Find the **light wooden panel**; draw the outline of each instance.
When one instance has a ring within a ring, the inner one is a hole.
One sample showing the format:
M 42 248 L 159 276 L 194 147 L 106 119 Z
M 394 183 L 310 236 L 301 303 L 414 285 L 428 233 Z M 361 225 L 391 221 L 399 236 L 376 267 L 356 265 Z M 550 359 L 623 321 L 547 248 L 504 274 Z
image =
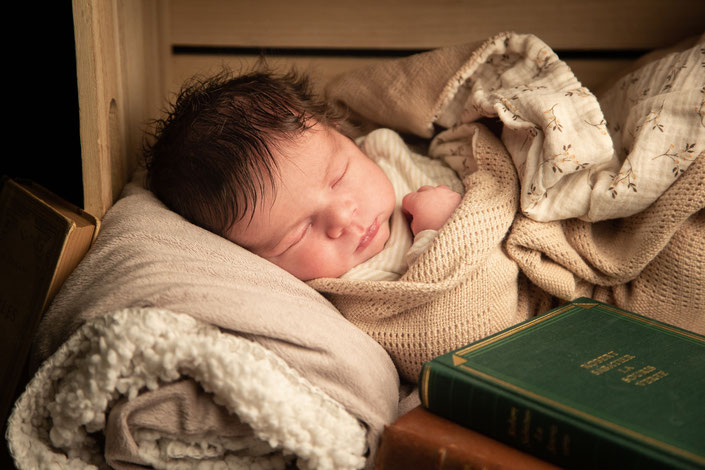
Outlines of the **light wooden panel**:
M 315 87 L 321 89 L 332 77 L 348 70 L 380 62 L 389 58 L 351 57 L 319 57 L 307 56 L 285 57 L 273 55 L 267 57 L 267 65 L 274 70 L 284 72 L 293 67 L 300 71 L 309 73 Z M 232 70 L 236 74 L 252 70 L 258 61 L 257 57 L 234 55 L 174 55 L 171 60 L 171 74 L 168 87 L 170 94 L 178 91 L 183 81 L 195 75 L 211 75 L 225 68 Z
M 236 74 L 241 71 L 250 71 L 258 60 L 253 56 L 205 55 L 177 55 L 172 57 L 171 66 L 172 75 L 169 80 L 168 89 L 171 94 L 178 91 L 184 80 L 198 74 L 207 76 L 216 73 L 224 68 L 228 68 Z M 373 64 L 390 59 L 375 57 L 371 58 L 359 57 L 314 57 L 300 56 L 294 57 L 268 56 L 267 63 L 276 70 L 285 71 L 293 66 L 298 70 L 310 73 L 314 84 L 320 90 L 330 78 L 348 70 Z M 604 82 L 627 67 L 633 61 L 625 59 L 571 59 L 566 61 L 583 85 L 591 89 L 595 89 Z
M 633 60 L 625 59 L 569 59 L 565 61 L 570 67 L 582 85 L 593 91 L 597 90 L 607 81 L 612 79 L 626 69 Z
M 212 73 L 224 64 L 233 69 L 249 68 L 256 59 L 251 56 L 172 55 L 172 45 L 244 48 L 286 48 L 298 51 L 298 56 L 270 56 L 272 65 L 285 68 L 290 64 L 311 71 L 321 85 L 333 75 L 387 58 L 359 56 L 360 51 L 379 49 L 397 51 L 404 56 L 412 51 L 483 39 L 504 30 L 535 33 L 557 51 L 578 50 L 653 49 L 673 43 L 687 36 L 704 32 L 705 0 L 591 0 L 581 1 L 555 0 L 434 0 L 303 0 L 298 2 L 271 0 L 73 0 L 77 53 L 85 209 L 100 218 L 117 197 L 135 167 L 144 136 L 145 122 L 159 114 L 169 91 L 174 92 L 185 78 L 196 73 Z M 592 88 L 622 68 L 628 60 L 583 58 L 567 60 L 583 84 Z M 310 49 L 357 49 L 358 56 L 318 56 Z
M 163 94 L 164 79 L 160 77 L 158 62 L 166 57 L 158 52 L 158 4 L 154 1 L 126 0 L 73 0 L 74 27 L 76 44 L 84 198 L 84 209 L 99 219 L 118 197 L 135 168 L 143 136 L 142 122 L 154 114 Z
M 675 42 L 689 35 L 701 33 L 705 28 L 705 0 L 543 0 L 539 1 L 515 0 L 394 0 L 317 0 L 297 1 L 264 0 L 248 1 L 208 0 L 202 1 L 174 0 L 168 9 L 172 44 L 215 46 L 373 48 L 399 48 L 424 49 L 482 39 L 505 30 L 537 34 L 554 49 L 651 49 Z
M 74 24 L 77 55 L 77 67 L 80 119 L 80 133 L 81 139 L 84 194 L 84 208 L 92 214 L 100 217 L 106 207 L 112 203 L 112 178 L 111 159 L 120 164 L 125 160 L 119 137 L 114 141 L 110 135 L 119 136 L 123 116 L 120 108 L 115 105 L 120 98 L 118 82 L 110 78 L 117 76 L 118 57 L 114 55 L 117 45 L 111 30 L 114 19 L 113 10 L 95 2 L 74 0 L 73 4 Z

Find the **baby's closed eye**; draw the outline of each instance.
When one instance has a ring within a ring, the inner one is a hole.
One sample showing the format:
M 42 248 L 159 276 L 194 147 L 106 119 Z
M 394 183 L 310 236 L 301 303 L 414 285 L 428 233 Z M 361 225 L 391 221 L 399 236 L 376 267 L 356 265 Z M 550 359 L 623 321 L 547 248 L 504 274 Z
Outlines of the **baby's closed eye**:
M 344 166 L 343 171 L 337 174 L 339 175 L 335 177 L 332 184 L 331 183 L 331 188 L 335 189 L 344 178 L 347 173 L 349 164 L 349 162 Z

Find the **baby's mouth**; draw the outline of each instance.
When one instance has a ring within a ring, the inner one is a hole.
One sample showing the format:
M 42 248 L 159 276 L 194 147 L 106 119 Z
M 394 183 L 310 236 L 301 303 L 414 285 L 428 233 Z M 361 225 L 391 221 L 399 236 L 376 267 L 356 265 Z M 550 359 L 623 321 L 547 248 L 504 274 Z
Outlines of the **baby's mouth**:
M 359 252 L 365 249 L 372 241 L 376 235 L 379 229 L 380 225 L 376 218 L 368 228 L 361 238 L 358 246 L 355 251 Z

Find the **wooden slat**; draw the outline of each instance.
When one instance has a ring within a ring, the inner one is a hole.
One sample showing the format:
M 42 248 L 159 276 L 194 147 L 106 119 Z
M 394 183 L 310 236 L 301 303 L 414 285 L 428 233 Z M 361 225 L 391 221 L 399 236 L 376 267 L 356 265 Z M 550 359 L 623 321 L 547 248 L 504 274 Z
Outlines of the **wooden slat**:
M 634 60 L 624 59 L 569 59 L 565 61 L 571 68 L 582 85 L 595 92 L 607 81 L 611 81 L 620 75 Z
M 172 57 L 171 64 L 172 76 L 170 77 L 168 89 L 170 93 L 177 92 L 184 80 L 196 75 L 212 75 L 225 68 L 232 70 L 235 74 L 243 73 L 252 70 L 259 59 L 252 56 L 226 55 L 177 55 Z M 380 62 L 389 59 L 357 57 L 313 57 L 309 56 L 287 57 L 276 56 L 267 56 L 267 65 L 275 71 L 285 72 L 293 67 L 300 71 L 310 73 L 313 85 L 320 89 L 332 77 L 346 71 Z
M 119 0 L 118 19 L 120 45 L 120 52 L 126 121 L 129 125 L 126 131 L 126 147 L 130 170 L 133 170 L 140 153 L 144 136 L 145 120 L 152 118 L 163 105 L 163 98 L 169 71 L 166 66 L 169 62 L 170 48 L 164 41 L 160 20 L 163 13 L 162 4 L 156 1 L 134 0 Z
M 77 69 L 80 115 L 80 127 L 85 210 L 97 217 L 101 217 L 113 201 L 111 161 L 121 165 L 125 158 L 119 144 L 120 138 L 111 139 L 111 135 L 119 136 L 119 124 L 121 120 L 121 109 L 116 106 L 119 86 L 115 79 L 117 75 L 117 44 L 112 33 L 114 20 L 112 5 L 89 0 L 74 0 L 73 5 L 75 35 L 77 54 Z
M 158 10 L 157 3 L 138 0 L 73 0 L 74 26 L 76 43 L 84 199 L 84 209 L 100 219 L 119 195 L 135 168 L 143 134 L 142 124 L 149 116 L 153 116 L 163 95 L 159 61 L 167 56 L 158 53 Z
M 285 71 L 292 67 L 310 73 L 314 84 L 320 90 L 330 78 L 345 71 L 377 63 L 381 61 L 391 59 L 375 57 L 314 57 L 300 56 L 296 57 L 268 56 L 267 63 L 276 70 Z M 243 71 L 249 71 L 257 63 L 257 58 L 251 56 L 213 55 L 177 55 L 172 57 L 171 68 L 173 74 L 170 78 L 168 88 L 170 93 L 177 92 L 184 80 L 198 74 L 207 76 L 216 73 L 226 67 L 236 73 Z M 630 64 L 632 60 L 622 59 L 568 59 L 567 62 L 583 85 L 591 89 L 596 88 L 605 81 L 613 77 Z
M 667 45 L 690 35 L 703 33 L 705 21 L 705 2 L 701 0 L 543 0 L 539 1 L 505 0 L 500 3 L 495 0 L 401 0 L 391 1 L 369 0 L 317 0 L 295 1 L 263 0 L 247 1 L 207 0 L 201 1 L 175 0 L 169 4 L 170 40 L 172 44 L 212 46 L 336 48 L 378 48 L 425 49 L 483 39 L 505 30 L 536 34 L 555 49 L 650 49 Z

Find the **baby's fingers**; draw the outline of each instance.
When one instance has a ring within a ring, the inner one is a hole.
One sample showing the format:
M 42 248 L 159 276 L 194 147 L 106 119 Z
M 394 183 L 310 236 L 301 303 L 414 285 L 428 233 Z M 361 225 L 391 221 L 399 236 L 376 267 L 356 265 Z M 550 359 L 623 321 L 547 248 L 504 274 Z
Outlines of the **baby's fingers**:
M 413 215 L 413 212 L 416 205 L 415 203 L 417 192 L 413 192 L 406 195 L 402 200 L 402 211 L 409 215 Z

